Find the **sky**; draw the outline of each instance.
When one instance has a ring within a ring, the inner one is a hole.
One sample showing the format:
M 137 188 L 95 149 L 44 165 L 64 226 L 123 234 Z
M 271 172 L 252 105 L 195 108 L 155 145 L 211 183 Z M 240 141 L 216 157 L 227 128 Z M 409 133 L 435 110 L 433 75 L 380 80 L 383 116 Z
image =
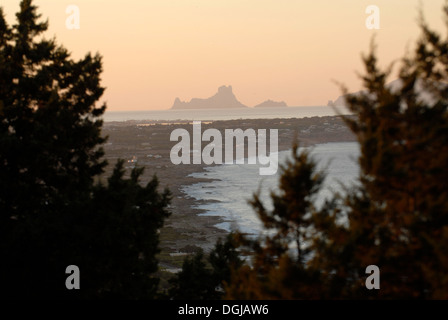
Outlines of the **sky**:
M 424 16 L 431 28 L 444 35 L 446 30 L 442 14 L 443 0 L 418 1 L 414 0 L 172 0 L 34 0 L 43 19 L 48 19 L 50 25 L 45 37 L 54 38 L 71 52 L 74 59 L 82 58 L 87 52 L 100 53 L 103 57 L 102 85 L 107 88 L 101 100 L 107 103 L 108 111 L 123 111 L 169 109 L 177 96 L 184 102 L 194 98 L 207 98 L 215 94 L 219 86 L 231 85 L 238 100 L 249 107 L 267 100 L 284 101 L 290 106 L 326 105 L 329 99 L 334 100 L 342 93 L 336 82 L 342 83 L 353 92 L 361 89 L 359 74 L 364 71 L 360 55 L 368 52 L 373 37 L 375 37 L 380 65 L 384 67 L 402 58 L 407 51 L 412 51 L 420 34 L 417 22 L 419 7 L 423 9 Z M 2 0 L 0 4 L 3 8 L 8 22 L 13 24 L 20 0 Z M 372 19 L 372 12 L 365 13 L 368 5 L 375 5 L 379 10 L 379 29 L 366 28 L 366 19 Z M 79 28 L 67 28 L 67 19 L 73 25 L 74 11 L 66 11 L 69 4 L 79 8 Z

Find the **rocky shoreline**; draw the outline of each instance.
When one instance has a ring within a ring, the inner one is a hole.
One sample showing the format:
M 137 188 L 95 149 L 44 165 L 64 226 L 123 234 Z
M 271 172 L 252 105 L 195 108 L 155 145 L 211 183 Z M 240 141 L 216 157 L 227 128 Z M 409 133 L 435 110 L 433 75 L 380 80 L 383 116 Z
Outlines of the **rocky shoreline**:
M 205 181 L 210 182 L 210 179 L 201 179 L 190 176 L 196 172 L 202 172 L 207 165 L 200 165 L 186 164 L 175 165 L 171 163 L 170 156 L 171 149 L 177 142 L 170 141 L 170 133 L 177 128 L 182 128 L 191 131 L 192 126 L 190 121 L 147 121 L 104 122 L 103 133 L 108 139 L 104 146 L 109 164 L 105 177 L 107 177 L 118 159 L 122 159 L 126 161 L 125 165 L 129 171 L 135 166 L 146 167 L 141 183 L 147 183 L 155 174 L 159 180 L 161 188 L 169 188 L 172 194 L 171 210 L 172 214 L 165 223 L 160 235 L 162 253 L 160 259 L 162 264 L 174 267 L 180 264 L 173 264 L 173 257 L 179 256 L 193 252 L 200 248 L 207 252 L 214 247 L 217 240 L 226 236 L 227 232 L 214 226 L 224 221 L 219 217 L 199 215 L 204 211 L 196 208 L 202 201 L 190 197 L 182 191 L 184 186 Z M 249 119 L 202 122 L 203 130 L 214 128 L 222 131 L 226 129 L 278 129 L 279 141 L 278 150 L 283 151 L 291 148 L 294 141 L 298 139 L 301 146 L 308 146 L 320 143 L 355 141 L 355 138 L 339 116 L 298 118 L 288 119 Z

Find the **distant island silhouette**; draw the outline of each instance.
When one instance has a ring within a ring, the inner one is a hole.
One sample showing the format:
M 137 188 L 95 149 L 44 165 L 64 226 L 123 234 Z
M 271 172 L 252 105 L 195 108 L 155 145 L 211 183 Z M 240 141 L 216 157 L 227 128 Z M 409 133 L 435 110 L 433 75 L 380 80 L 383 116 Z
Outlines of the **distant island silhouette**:
M 194 98 L 187 102 L 181 101 L 177 96 L 171 109 L 226 109 L 230 108 L 235 109 L 241 109 L 249 107 L 238 101 L 234 94 L 232 90 L 232 86 L 225 86 L 225 85 L 218 88 L 218 92 L 214 95 L 210 97 L 205 99 L 201 98 Z M 256 107 L 285 107 L 287 106 L 285 102 L 277 102 L 270 100 L 264 102 L 255 106 Z
M 171 109 L 204 109 L 227 108 L 249 108 L 237 100 L 232 90 L 232 86 L 228 86 L 222 86 L 218 88 L 218 92 L 213 96 L 206 99 L 196 98 L 191 99 L 189 102 L 183 102 L 177 97 Z
M 267 100 L 253 107 L 255 108 L 259 108 L 274 107 L 287 107 L 286 101 L 285 103 L 284 101 L 278 102 L 270 100 Z

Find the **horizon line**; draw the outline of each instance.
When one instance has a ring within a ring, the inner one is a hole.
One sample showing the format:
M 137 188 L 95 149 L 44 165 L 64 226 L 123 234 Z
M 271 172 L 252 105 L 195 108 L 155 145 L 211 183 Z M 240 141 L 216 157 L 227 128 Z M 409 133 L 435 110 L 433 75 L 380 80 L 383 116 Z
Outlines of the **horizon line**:
M 188 109 L 189 108 L 183 109 L 174 109 L 170 108 L 164 109 L 144 109 L 122 110 L 107 110 L 110 108 L 106 108 L 105 112 L 136 112 L 157 111 L 171 111 L 169 110 L 177 111 L 181 111 L 185 110 L 189 111 L 194 110 L 243 110 L 252 109 L 256 110 L 271 109 L 297 108 L 302 107 L 329 107 L 331 106 L 323 105 L 303 105 L 301 106 L 295 106 L 273 107 L 257 107 L 259 108 L 251 107 L 247 106 L 246 108 L 203 108 L 192 109 L 194 108 Z M 341 106 L 339 107 L 343 107 L 345 106 Z

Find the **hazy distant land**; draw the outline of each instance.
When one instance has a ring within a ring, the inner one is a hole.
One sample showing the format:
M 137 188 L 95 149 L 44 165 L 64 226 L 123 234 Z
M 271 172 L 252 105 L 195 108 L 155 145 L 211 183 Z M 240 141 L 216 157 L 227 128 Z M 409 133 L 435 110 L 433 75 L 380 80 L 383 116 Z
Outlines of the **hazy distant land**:
M 219 87 L 216 94 L 208 98 L 194 98 L 187 102 L 181 101 L 177 96 L 171 109 L 175 110 L 184 109 L 222 109 L 249 108 L 240 102 L 233 93 L 232 86 L 223 86 Z M 287 104 L 283 101 L 279 102 L 273 101 L 269 99 L 255 106 L 255 108 L 262 107 L 287 107 Z
M 287 107 L 286 101 L 285 103 L 284 101 L 278 102 L 270 100 L 267 100 L 253 107 L 256 108 L 262 108 L 279 107 Z
M 201 210 L 194 208 L 202 202 L 188 197 L 182 190 L 183 186 L 203 181 L 188 175 L 194 172 L 202 172 L 207 165 L 175 165 L 171 163 L 170 156 L 171 148 L 178 142 L 170 141 L 170 133 L 177 128 L 184 128 L 191 133 L 192 129 L 191 121 L 140 121 L 134 120 L 121 122 L 105 122 L 102 133 L 110 137 L 105 145 L 106 156 L 109 164 L 107 176 L 118 158 L 125 159 L 128 170 L 136 166 L 145 166 L 145 172 L 142 178 L 142 183 L 147 183 L 155 173 L 159 179 L 162 187 L 167 187 L 171 190 L 173 197 L 171 208 L 172 214 L 161 231 L 161 265 L 171 269 L 180 267 L 183 259 L 178 253 L 188 253 L 201 248 L 208 250 L 213 246 L 218 238 L 226 235 L 225 231 L 214 226 L 222 221 L 220 217 L 208 216 L 200 216 Z M 356 141 L 354 136 L 339 116 L 328 116 L 326 117 L 315 117 L 284 119 L 250 119 L 211 121 L 202 122 L 202 129 L 215 128 L 222 132 L 226 129 L 278 129 L 279 151 L 290 149 L 296 136 L 303 147 L 319 143 Z

